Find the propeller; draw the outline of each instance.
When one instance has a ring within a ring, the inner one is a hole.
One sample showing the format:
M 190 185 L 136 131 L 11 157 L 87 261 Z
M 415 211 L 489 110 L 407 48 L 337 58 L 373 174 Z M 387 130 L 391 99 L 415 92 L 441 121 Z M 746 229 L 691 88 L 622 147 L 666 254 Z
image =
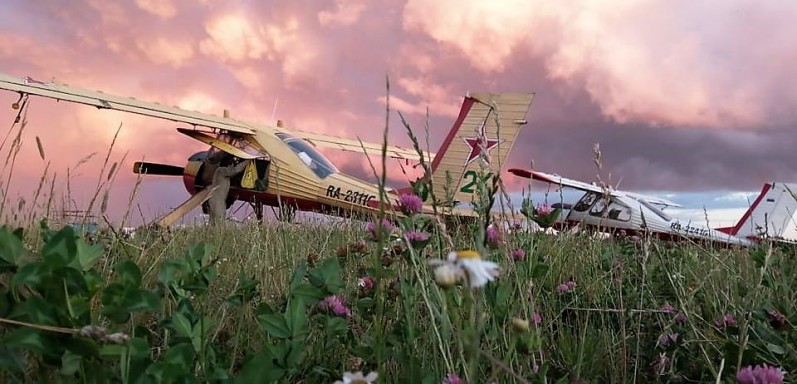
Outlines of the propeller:
M 164 164 L 157 163 L 143 162 L 135 162 L 133 168 L 133 172 L 137 174 L 157 175 L 168 176 L 182 176 L 184 172 L 184 168 L 182 167 Z

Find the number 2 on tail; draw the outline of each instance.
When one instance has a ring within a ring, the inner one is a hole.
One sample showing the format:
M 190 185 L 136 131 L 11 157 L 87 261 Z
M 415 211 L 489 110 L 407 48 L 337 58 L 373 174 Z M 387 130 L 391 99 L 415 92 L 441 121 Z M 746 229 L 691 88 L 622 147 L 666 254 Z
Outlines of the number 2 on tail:
M 460 188 L 460 192 L 465 193 L 474 193 L 476 185 L 478 181 L 478 173 L 474 170 L 469 170 L 463 175 L 463 179 L 470 180 L 465 185 Z M 487 182 L 493 174 L 489 173 L 484 176 L 483 182 Z

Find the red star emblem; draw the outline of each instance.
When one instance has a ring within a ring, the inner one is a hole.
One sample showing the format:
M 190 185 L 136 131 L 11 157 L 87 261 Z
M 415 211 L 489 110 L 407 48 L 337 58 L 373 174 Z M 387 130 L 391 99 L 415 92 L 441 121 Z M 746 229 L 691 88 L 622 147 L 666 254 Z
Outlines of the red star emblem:
M 466 160 L 466 165 L 470 163 L 480 156 L 485 150 L 488 154 L 491 149 L 499 144 L 499 140 L 495 139 L 490 139 L 486 137 L 483 133 L 476 137 L 464 138 L 463 139 L 470 148 L 469 154 Z M 485 161 L 487 160 L 485 157 Z

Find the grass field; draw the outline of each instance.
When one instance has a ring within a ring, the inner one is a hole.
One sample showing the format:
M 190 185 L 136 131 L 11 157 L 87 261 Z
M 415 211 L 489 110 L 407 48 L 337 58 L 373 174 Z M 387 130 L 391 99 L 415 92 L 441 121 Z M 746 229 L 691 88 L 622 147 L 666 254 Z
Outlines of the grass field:
M 134 239 L 98 238 L 93 248 L 75 237 L 71 230 L 31 235 L 24 248 L 7 229 L 2 236 L 2 318 L 26 324 L 4 324 L 1 365 L 5 382 L 69 381 L 176 382 L 211 382 L 237 379 L 243 382 L 334 382 L 347 371 L 378 372 L 378 382 L 441 382 L 450 374 L 471 382 L 734 382 L 737 372 L 749 365 L 766 364 L 796 373 L 793 320 L 795 312 L 794 251 L 766 247 L 756 250 L 707 249 L 697 245 L 674 245 L 639 239 L 598 240 L 588 235 L 546 235 L 538 232 L 502 233 L 498 244 L 478 245 L 479 229 L 467 229 L 452 239 L 455 250 L 483 249 L 483 258 L 500 264 L 501 275 L 482 287 L 470 288 L 465 280 L 448 288 L 438 285 L 428 259 L 446 257 L 451 245 L 435 229 L 427 245 L 409 246 L 401 241 L 380 243 L 357 221 L 348 226 L 298 225 L 278 223 L 201 227 L 164 233 L 137 233 Z M 128 335 L 122 344 L 70 333 L 90 324 Z M 334 294 L 341 302 L 324 299 Z

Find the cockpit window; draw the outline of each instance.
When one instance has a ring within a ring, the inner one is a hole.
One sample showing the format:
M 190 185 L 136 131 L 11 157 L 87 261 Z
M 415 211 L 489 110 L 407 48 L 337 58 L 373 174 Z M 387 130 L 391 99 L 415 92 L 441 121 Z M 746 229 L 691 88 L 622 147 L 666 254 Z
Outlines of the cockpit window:
M 574 206 L 572 209 L 577 212 L 583 212 L 590 208 L 601 195 L 597 193 L 586 193 Z
M 275 134 L 292 149 L 302 161 L 307 166 L 320 178 L 324 178 L 333 173 L 339 172 L 332 163 L 327 160 L 324 156 L 309 145 L 305 140 L 280 132 Z

